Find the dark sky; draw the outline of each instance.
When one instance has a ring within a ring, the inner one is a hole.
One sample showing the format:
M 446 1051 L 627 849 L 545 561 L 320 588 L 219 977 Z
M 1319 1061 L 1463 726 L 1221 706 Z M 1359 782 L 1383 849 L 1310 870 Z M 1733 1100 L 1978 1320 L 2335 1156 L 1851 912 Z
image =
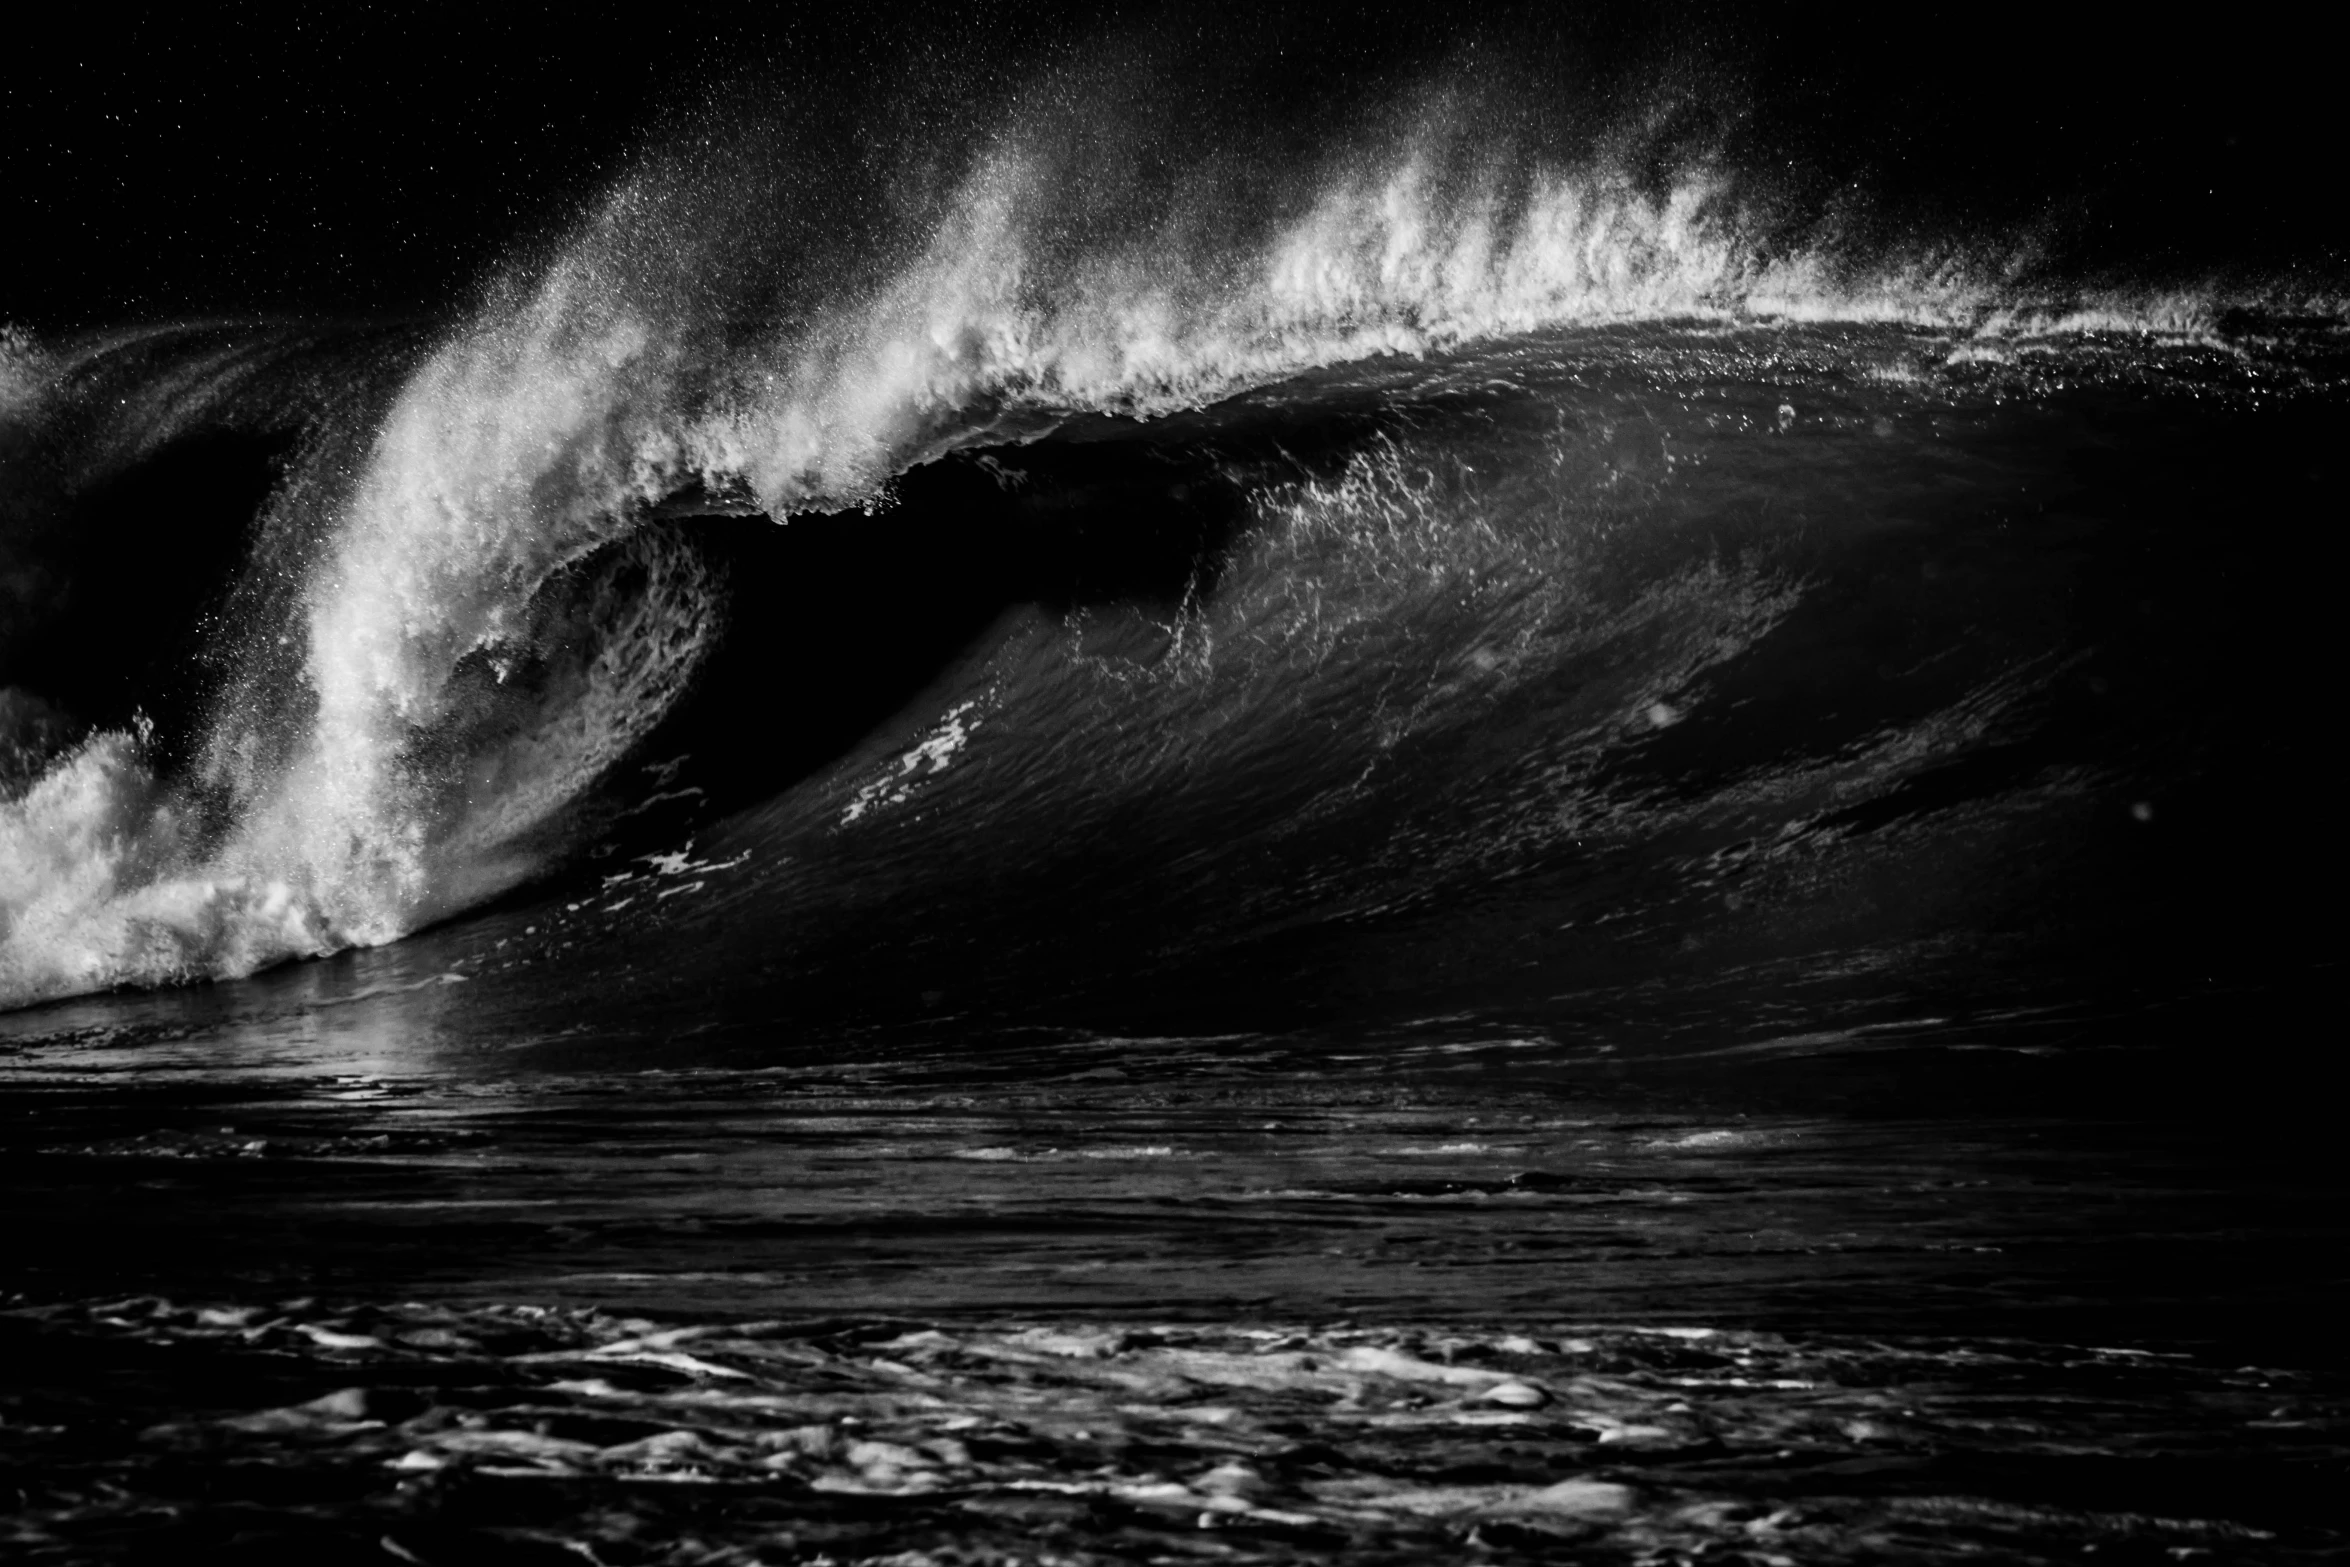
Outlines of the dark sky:
M 1671 77 L 1734 124 L 1738 162 L 1816 192 L 1863 188 L 1888 225 L 2049 226 L 2084 268 L 2338 270 L 2350 249 L 2341 203 L 2338 38 L 2304 33 L 2287 13 L 2240 8 L 2211 12 L 2192 27 L 2064 22 L 2053 7 L 1799 7 L 1775 17 L 1744 6 L 1537 7 L 1513 21 L 1496 10 L 1294 8 L 1269 22 L 1249 8 L 967 6 L 951 11 L 648 4 L 636 8 L 354 7 L 291 17 L 253 8 L 127 17 L 97 7 L 40 37 L 21 29 L 0 85 L 0 185 L 9 215 L 0 249 L 0 319 L 57 327 L 205 312 L 411 313 L 456 303 L 514 243 L 554 231 L 637 150 L 730 98 L 822 100 L 841 147 L 925 95 L 959 100 L 937 116 L 945 125 L 1096 39 L 1147 33 L 1182 38 L 1180 73 L 1229 72 L 1246 117 L 1308 116 L 1483 42 L 1467 55 L 1570 96 Z

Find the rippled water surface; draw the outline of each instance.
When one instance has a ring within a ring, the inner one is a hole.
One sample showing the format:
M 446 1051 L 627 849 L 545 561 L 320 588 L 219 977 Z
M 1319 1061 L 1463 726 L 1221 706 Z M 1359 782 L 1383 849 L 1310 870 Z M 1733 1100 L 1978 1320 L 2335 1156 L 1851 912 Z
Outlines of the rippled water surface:
M 1723 1549 L 1796 1560 L 2138 1557 L 2320 1560 L 2344 1543 L 2326 1506 L 2347 1422 L 2334 1337 L 2346 1252 L 2340 1176 L 2305 1120 L 2090 1113 L 2031 1043 L 2079 1033 L 2079 1019 L 1915 1020 L 1631 1069 L 1540 1036 L 1434 1024 L 1396 1037 L 1030 1038 L 831 1045 L 800 1066 L 627 1068 L 562 1045 L 467 1053 L 430 1032 L 444 985 L 363 970 L 214 1004 L 201 992 L 130 1027 L 37 1013 L 10 1024 L 11 1357 L 0 1454 L 23 1500 L 10 1537 L 39 1560 L 223 1547 L 280 1560 L 354 1551 L 441 1562 L 584 1551 L 603 1561 L 923 1559 L 1419 1559 L 1436 1550 L 1532 1559 L 1566 1546 L 1621 1561 Z

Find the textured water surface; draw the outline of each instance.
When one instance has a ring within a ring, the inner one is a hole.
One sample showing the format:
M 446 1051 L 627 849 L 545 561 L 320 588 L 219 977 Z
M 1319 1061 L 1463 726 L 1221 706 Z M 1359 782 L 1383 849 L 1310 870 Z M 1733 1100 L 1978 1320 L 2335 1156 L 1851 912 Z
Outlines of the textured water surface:
M 316 206 L 354 177 L 255 178 L 265 222 L 176 127 L 149 167 L 26 198 L 67 254 L 107 234 L 138 284 L 0 282 L 0 1493 L 11 1548 L 44 1560 L 1007 1562 L 1356 1559 L 2313 1561 L 2339 1555 L 2345 1223 L 2333 1085 L 2337 534 L 2350 346 L 2327 137 L 2269 28 L 2133 43 L 2051 54 L 2043 18 L 1853 57 L 1651 6 L 1647 30 L 1386 42 L 1374 27 L 1216 25 L 1085 43 L 1035 19 L 849 48 L 799 7 L 786 59 L 715 44 L 633 143 L 606 104 L 531 107 L 532 137 L 579 129 L 563 210 L 532 232 L 399 239 L 402 256 L 502 256 L 494 273 L 401 288 Z M 529 72 L 443 61 L 453 105 L 548 88 L 563 36 L 683 59 L 660 28 L 514 25 Z M 377 281 L 359 303 L 156 314 L 239 273 Z M 475 123 L 348 86 L 318 126 L 396 100 L 368 159 Z M 106 109 L 105 147 L 235 79 L 170 63 L 171 92 Z M 54 176 L 92 129 L 59 99 L 26 159 Z M 189 237 L 122 240 L 150 184 Z
M 13 1310 L 0 1317 L 13 1354 L 39 1368 L 7 1395 L 0 1455 L 24 1505 L 5 1527 L 24 1559 L 112 1560 L 225 1549 L 247 1560 L 726 1562 L 1008 1562 L 1544 1560 L 1659 1561 L 2108 1560 L 2336 1560 L 2345 1543 L 2334 1503 L 2350 1422 L 2341 1377 L 2046 1340 L 1866 1338 L 1551 1322 L 1420 1330 L 1263 1322 L 1097 1324 L 874 1318 L 677 1322 L 578 1309 L 182 1302 L 138 1296 L 76 1310 Z

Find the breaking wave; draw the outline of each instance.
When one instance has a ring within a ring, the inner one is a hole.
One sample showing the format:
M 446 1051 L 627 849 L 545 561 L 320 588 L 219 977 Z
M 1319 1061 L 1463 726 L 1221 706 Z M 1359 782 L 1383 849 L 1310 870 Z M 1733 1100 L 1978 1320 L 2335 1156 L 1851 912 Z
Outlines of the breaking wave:
M 52 599 L 93 507 L 194 442 L 219 437 L 265 446 L 266 478 L 191 626 L 203 675 L 176 720 L 139 692 L 76 705 L 28 680 L 0 691 L 0 1004 L 217 976 L 399 937 L 541 877 L 647 801 L 617 783 L 692 694 L 735 623 L 769 613 L 711 531 L 853 512 L 885 531 L 922 470 L 983 464 L 999 492 L 1099 448 L 1145 478 L 1168 452 L 1243 498 L 1235 531 L 1199 547 L 1157 610 L 1048 620 L 998 646 L 987 685 L 835 787 L 828 830 L 865 829 L 954 779 L 966 822 L 1219 791 L 1269 811 L 1261 773 L 1313 780 L 1279 809 L 1300 824 L 1346 814 L 1438 732 L 1459 742 L 1411 797 L 1449 802 L 1446 828 L 1417 808 L 1354 873 L 1348 917 L 1394 906 L 1626 809 L 1594 779 L 1630 743 L 1674 726 L 1705 679 L 1785 621 L 1807 570 L 1770 544 L 1684 537 L 1703 491 L 1698 428 L 1772 433 L 1820 397 L 1875 427 L 1951 401 L 1974 366 L 2044 349 L 2073 382 L 2172 358 L 2232 366 L 2256 351 L 2240 319 L 2335 321 L 2330 301 L 2208 288 L 2048 288 L 2020 262 L 1958 254 L 1858 257 L 1826 235 L 1791 246 L 1727 172 L 1696 166 L 1660 184 L 1605 165 L 1528 170 L 1464 157 L 1459 126 L 1374 158 L 1341 152 L 1239 214 L 1179 194 L 1096 221 L 1078 191 L 1090 170 L 1017 125 L 889 243 L 831 258 L 774 255 L 707 213 L 730 199 L 724 176 L 650 159 L 540 264 L 517 267 L 468 319 L 437 332 L 198 326 L 56 345 L 0 338 L 0 454 L 17 463 L 0 520 L 19 661 L 78 657 Z M 2012 670 L 1873 744 L 1948 747 L 2030 682 Z M 822 669 L 782 668 L 736 724 L 789 729 Z M 1846 787 L 1801 769 L 1772 775 L 1782 794 Z M 1570 682 L 1536 726 L 1509 703 Z M 987 728 L 1049 738 L 989 759 Z M 1473 732 L 1518 734 L 1506 757 L 1476 757 Z M 1311 905 L 1320 860 L 1275 901 Z M 890 637 L 885 583 L 860 634 Z M 1671 409 L 1642 408 L 1627 369 Z

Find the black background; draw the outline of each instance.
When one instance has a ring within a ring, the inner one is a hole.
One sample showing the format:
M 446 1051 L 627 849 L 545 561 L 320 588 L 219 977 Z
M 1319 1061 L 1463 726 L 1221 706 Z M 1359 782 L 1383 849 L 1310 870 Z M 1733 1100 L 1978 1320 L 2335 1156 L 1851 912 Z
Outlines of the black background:
M 1664 87 L 1696 107 L 1740 170 L 1781 181 L 1818 208 L 1851 191 L 1891 241 L 1910 231 L 2031 233 L 2070 270 L 2191 282 L 2212 273 L 2326 286 L 2350 259 L 2350 223 L 2340 202 L 2336 42 L 2282 9 L 2224 7 L 2182 25 L 2149 11 L 2085 18 L 2042 7 L 1807 7 L 1777 15 L 1709 5 L 1388 12 L 1305 5 L 1268 20 L 1245 8 L 986 6 L 923 10 L 652 4 L 635 7 L 357 7 L 305 16 L 246 6 L 137 17 L 91 8 L 18 31 L 0 86 L 0 183 L 8 216 L 0 246 L 0 318 L 43 331 L 196 314 L 274 312 L 399 315 L 459 305 L 505 255 L 559 230 L 634 154 L 760 103 L 815 107 L 838 149 L 916 133 L 967 140 L 1041 72 L 1106 51 L 1137 57 L 1144 100 L 1162 83 L 1193 112 L 1268 125 L 1362 105 L 1415 79 L 1511 77 L 1525 93 L 1632 108 Z

